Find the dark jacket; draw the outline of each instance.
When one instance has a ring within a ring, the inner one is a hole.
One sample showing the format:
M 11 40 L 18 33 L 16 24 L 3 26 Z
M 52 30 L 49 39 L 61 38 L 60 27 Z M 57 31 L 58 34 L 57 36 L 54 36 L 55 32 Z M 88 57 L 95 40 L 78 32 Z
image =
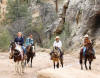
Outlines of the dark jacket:
M 14 41 L 15 42 L 20 45 L 23 46 L 24 42 L 24 41 L 23 37 L 20 38 L 16 37 Z

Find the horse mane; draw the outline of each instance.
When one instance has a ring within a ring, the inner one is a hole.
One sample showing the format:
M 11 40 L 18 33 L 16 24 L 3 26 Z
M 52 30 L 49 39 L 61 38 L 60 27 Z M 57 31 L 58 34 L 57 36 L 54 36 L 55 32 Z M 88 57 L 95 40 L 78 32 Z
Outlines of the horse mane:
M 92 43 L 88 43 L 88 48 L 91 48 L 89 49 L 93 48 L 93 44 Z
M 33 51 L 33 47 L 31 46 L 27 46 L 26 49 L 28 53 L 32 53 Z

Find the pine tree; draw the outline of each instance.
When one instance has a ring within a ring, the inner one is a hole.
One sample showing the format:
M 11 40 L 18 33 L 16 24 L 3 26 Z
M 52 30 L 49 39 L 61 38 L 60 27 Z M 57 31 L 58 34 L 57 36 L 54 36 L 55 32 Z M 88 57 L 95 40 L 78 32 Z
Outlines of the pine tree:
M 23 17 L 29 16 L 28 15 L 28 6 L 26 2 L 21 3 L 20 0 L 15 0 L 11 1 L 13 0 L 8 0 L 8 5 L 7 9 L 8 13 L 6 15 L 7 22 L 9 20 L 11 22 L 12 22 Z

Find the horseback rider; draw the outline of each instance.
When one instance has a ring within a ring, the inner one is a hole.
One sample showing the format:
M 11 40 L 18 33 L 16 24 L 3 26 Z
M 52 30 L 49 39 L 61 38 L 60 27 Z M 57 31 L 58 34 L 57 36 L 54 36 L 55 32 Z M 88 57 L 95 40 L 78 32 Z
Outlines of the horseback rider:
M 85 55 L 86 49 L 88 44 L 91 43 L 91 40 L 90 40 L 88 35 L 86 34 L 84 37 L 84 42 L 83 53 L 84 57 Z M 97 58 L 95 56 L 95 52 L 93 48 L 93 51 L 92 51 L 94 55 L 94 58 Z
M 23 39 L 22 34 L 23 33 L 19 32 L 18 31 L 17 36 L 14 41 L 17 45 L 21 46 L 21 48 L 19 47 L 16 49 L 20 50 L 21 56 L 23 60 L 23 58 L 24 53 L 26 53 L 26 51 L 24 45 L 24 37 Z M 23 51 L 21 51 L 22 48 Z
M 59 51 L 60 53 L 61 58 L 63 54 L 61 50 L 62 48 L 62 43 L 59 36 L 56 36 L 56 40 L 54 41 L 53 46 L 54 48 L 58 48 Z
M 30 34 L 28 38 L 27 38 L 25 43 L 26 47 L 31 46 L 32 46 L 33 50 L 34 48 L 34 42 L 32 34 Z

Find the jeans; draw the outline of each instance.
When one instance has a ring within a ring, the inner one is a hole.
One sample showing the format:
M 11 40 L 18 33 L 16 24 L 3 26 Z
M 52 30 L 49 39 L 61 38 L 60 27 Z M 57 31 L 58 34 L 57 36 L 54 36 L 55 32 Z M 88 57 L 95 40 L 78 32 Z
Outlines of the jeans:
M 83 47 L 83 54 L 85 57 L 86 48 L 87 47 Z M 94 47 L 92 52 L 95 56 L 95 52 Z
M 86 48 L 87 47 L 83 47 L 83 56 L 85 56 Z
M 25 55 L 26 53 L 26 49 L 23 45 L 22 48 L 24 52 Z

